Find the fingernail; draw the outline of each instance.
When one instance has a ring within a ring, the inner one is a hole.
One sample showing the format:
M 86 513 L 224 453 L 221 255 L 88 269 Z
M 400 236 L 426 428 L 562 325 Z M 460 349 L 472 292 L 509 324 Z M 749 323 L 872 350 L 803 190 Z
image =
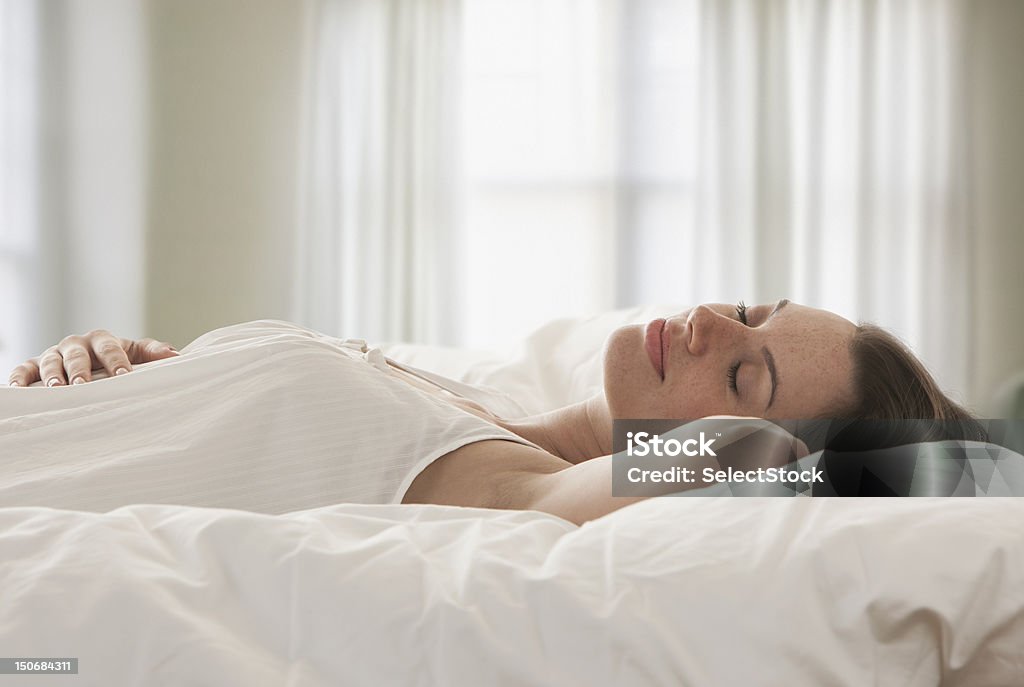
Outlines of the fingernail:
M 9 386 L 14 387 L 19 387 L 21 386 L 19 382 L 15 381 L 13 381 L 9 383 Z
M 122 367 L 116 369 L 114 375 L 119 376 L 125 374 L 129 371 L 128 370 Z
M 52 378 L 47 381 L 47 387 L 53 387 L 61 384 L 61 380 L 57 378 Z
M 72 384 L 75 385 L 83 384 L 87 381 L 83 378 L 84 377 L 78 376 L 73 379 Z

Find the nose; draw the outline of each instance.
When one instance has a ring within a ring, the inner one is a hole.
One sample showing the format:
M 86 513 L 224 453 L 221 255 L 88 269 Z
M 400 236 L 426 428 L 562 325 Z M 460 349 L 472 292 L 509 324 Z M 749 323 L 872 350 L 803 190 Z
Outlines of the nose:
M 743 333 L 739 330 L 744 327 L 740 322 L 722 314 L 705 305 L 699 305 L 692 309 L 687 319 L 687 327 L 689 336 L 688 349 L 691 355 L 698 356 L 727 344 Z

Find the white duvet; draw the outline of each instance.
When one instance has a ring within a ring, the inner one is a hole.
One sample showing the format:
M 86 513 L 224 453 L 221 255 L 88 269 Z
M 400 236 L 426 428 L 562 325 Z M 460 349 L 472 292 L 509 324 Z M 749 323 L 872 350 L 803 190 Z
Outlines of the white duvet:
M 424 506 L 341 505 L 277 516 L 225 510 L 139 504 L 102 514 L 35 508 L 0 508 L 0 657 L 78 657 L 78 676 L 0 676 L 0 685 L 919 685 L 1011 686 L 1024 684 L 1024 502 L 1019 499 L 794 499 L 660 498 L 629 507 L 581 527 L 545 514 Z M 529 339 L 505 361 L 482 355 L 460 372 L 466 378 L 507 389 L 511 378 L 533 393 L 516 399 L 529 411 L 593 389 L 596 353 L 612 319 L 556 323 Z M 561 342 L 558 355 L 575 355 L 556 394 L 531 386 L 531 375 L 543 375 L 552 362 L 534 354 Z M 407 362 L 430 369 L 430 349 L 406 346 Z M 456 358 L 440 350 L 434 369 L 454 377 Z M 634 311 L 613 317 L 643 319 Z
M 665 499 L 647 501 L 579 528 L 546 514 L 437 507 L 343 505 L 281 516 L 166 506 L 133 506 L 101 515 L 39 509 L 0 509 L 0 646 L 6 656 L 79 657 L 79 676 L 0 679 L 0 684 L 145 685 L 959 685 L 1022 685 L 1024 622 L 1024 508 L 1014 500 L 963 500 Z

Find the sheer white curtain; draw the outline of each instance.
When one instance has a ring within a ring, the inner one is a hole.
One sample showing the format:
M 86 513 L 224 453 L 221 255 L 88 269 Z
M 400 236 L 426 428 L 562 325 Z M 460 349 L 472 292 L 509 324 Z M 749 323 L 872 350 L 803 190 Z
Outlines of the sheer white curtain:
M 702 6 L 707 42 L 701 53 L 700 132 L 701 151 L 694 236 L 696 252 L 717 255 L 718 271 L 701 262 L 690 287 L 699 299 L 712 297 L 709 288 L 734 294 L 736 285 L 766 301 L 788 293 L 795 299 L 837 311 L 853 319 L 875 320 L 904 336 L 950 389 L 965 390 L 970 362 L 972 277 L 967 206 L 965 122 L 962 77 L 964 9 L 959 1 L 902 1 L 871 3 L 712 3 Z M 725 269 L 725 255 L 740 246 L 732 271 Z
M 949 390 L 965 390 L 970 362 L 972 282 L 967 213 L 966 151 L 962 60 L 966 5 L 958 0 L 905 0 L 837 3 L 812 0 L 549 0 L 533 3 L 466 0 L 464 96 L 467 163 L 464 340 L 478 345 L 493 344 L 551 316 L 643 302 L 770 301 L 783 296 L 889 327 L 908 340 Z
M 456 339 L 454 254 L 456 221 L 459 47 L 460 2 L 456 0 L 318 0 L 310 4 L 308 73 L 302 147 L 300 232 L 293 319 L 324 331 L 376 340 L 408 340 L 451 344 Z

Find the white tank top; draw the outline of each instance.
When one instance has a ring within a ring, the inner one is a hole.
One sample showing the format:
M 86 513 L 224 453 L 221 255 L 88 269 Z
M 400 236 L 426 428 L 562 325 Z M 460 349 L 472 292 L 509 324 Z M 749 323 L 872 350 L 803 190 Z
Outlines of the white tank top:
M 0 388 L 0 506 L 42 506 L 103 512 L 128 504 L 151 503 L 232 508 L 268 513 L 281 513 L 339 503 L 400 503 L 415 477 L 437 458 L 473 442 L 497 439 L 537 446 L 395 376 L 382 352 L 358 339 L 337 339 L 289 323 L 263 320 L 222 328 L 200 336 L 175 358 L 138 366 L 128 375 L 67 387 Z M 488 407 L 488 396 L 471 387 L 403 365 L 403 369 Z

